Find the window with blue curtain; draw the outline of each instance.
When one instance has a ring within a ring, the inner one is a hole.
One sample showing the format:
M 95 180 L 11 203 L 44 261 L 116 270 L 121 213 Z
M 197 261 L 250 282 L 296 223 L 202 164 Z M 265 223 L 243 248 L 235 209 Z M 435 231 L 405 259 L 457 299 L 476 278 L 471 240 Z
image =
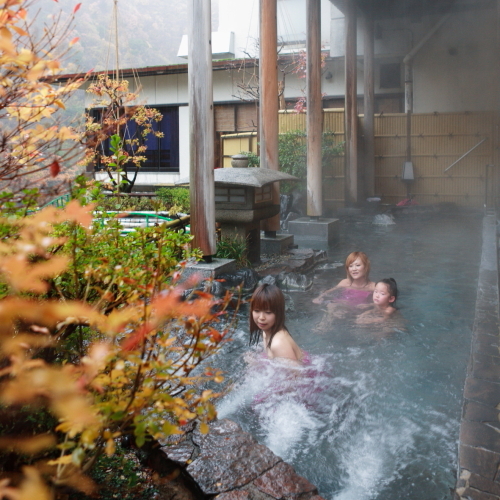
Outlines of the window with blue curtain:
M 154 106 L 163 116 L 161 122 L 154 122 L 153 130 L 163 132 L 163 137 L 157 137 L 151 134 L 145 138 L 140 137 L 140 132 L 135 122 L 131 121 L 127 122 L 123 129 L 123 136 L 125 140 L 138 137 L 140 142 L 144 143 L 147 147 L 146 151 L 141 154 L 146 157 L 146 161 L 141 165 L 140 172 L 179 172 L 179 129 L 178 106 Z M 109 139 L 101 143 L 100 151 L 105 155 L 109 155 Z M 95 109 L 91 112 L 97 122 L 100 118 L 100 110 Z M 136 147 L 128 144 L 126 148 L 131 154 Z M 131 163 L 125 168 L 128 170 L 134 170 L 135 168 Z M 95 170 L 101 170 L 103 166 L 98 163 Z

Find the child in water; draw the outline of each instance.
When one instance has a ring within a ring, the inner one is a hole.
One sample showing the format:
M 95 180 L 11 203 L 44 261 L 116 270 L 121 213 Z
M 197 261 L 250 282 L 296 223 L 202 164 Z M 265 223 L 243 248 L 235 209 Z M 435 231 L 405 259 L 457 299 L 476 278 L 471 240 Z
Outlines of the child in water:
M 369 280 L 370 262 L 366 254 L 363 252 L 356 251 L 348 255 L 345 263 L 346 275 L 346 279 L 341 280 L 335 287 L 327 290 L 314 299 L 312 303 L 320 304 L 327 302 L 343 302 L 350 305 L 355 306 L 363 303 L 367 303 L 370 298 L 375 287 L 375 283 Z
M 285 323 L 285 300 L 282 292 L 276 285 L 263 284 L 254 291 L 251 301 L 250 324 L 250 345 L 258 343 L 261 336 L 263 343 L 264 349 L 269 359 L 280 358 L 284 358 L 297 362 L 301 362 L 304 354 L 295 342 L 286 328 Z
M 398 295 L 398 291 L 396 281 L 392 278 L 388 278 L 377 281 L 373 294 L 373 305 L 370 309 L 359 315 L 356 321 L 357 324 L 363 324 L 382 323 L 392 317 L 397 310 L 394 306 Z

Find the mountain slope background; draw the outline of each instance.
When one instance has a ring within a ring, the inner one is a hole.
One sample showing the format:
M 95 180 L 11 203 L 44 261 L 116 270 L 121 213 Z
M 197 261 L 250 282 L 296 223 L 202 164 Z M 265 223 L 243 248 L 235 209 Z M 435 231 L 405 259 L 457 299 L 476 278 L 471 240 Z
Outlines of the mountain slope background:
M 133 68 L 181 63 L 186 63 L 185 59 L 178 58 L 177 54 L 182 36 L 188 32 L 188 3 L 181 0 L 117 0 L 118 22 L 118 59 L 120 68 Z M 61 13 L 63 17 L 70 14 L 78 3 L 82 3 L 76 14 L 75 24 L 70 38 L 79 37 L 79 41 L 74 46 L 68 59 L 64 62 L 65 72 L 70 73 L 82 71 L 112 69 L 116 68 L 114 16 L 114 0 L 40 0 L 35 0 L 29 11 L 37 29 L 42 29 Z M 216 31 L 218 22 L 218 3 L 212 0 L 212 30 Z

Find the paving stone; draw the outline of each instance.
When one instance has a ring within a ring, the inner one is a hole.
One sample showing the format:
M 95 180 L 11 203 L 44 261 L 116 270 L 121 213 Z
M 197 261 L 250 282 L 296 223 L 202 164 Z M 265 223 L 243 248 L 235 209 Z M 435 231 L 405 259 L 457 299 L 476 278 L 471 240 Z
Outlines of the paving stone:
M 481 447 L 488 450 L 500 450 L 500 433 L 483 423 L 470 421 L 462 421 L 460 432 L 460 442 L 467 445 Z
M 490 493 L 494 495 L 500 496 L 500 484 L 482 476 L 477 474 L 472 473 L 469 479 L 469 487 L 471 487 L 481 491 Z
M 475 352 L 473 356 L 473 358 L 477 363 L 481 363 L 496 366 L 500 366 L 500 360 L 499 356 L 494 356 L 487 354 L 476 352 Z
M 460 498 L 464 500 L 499 500 L 500 498 L 499 496 L 471 488 L 466 488 Z
M 477 334 L 474 340 L 474 349 L 476 352 L 493 356 L 500 357 L 499 342 L 498 335 Z
M 284 462 L 280 463 L 255 480 L 254 485 L 260 490 L 270 495 L 274 498 L 279 499 L 285 498 L 290 499 L 296 498 L 305 493 L 317 493 L 317 488 L 304 478 L 296 474 L 293 468 L 288 464 Z
M 222 493 L 218 495 L 213 499 L 215 500 L 248 500 L 250 499 L 250 495 L 248 491 L 244 490 L 236 490 L 228 492 Z
M 487 380 L 494 382 L 500 380 L 500 358 L 486 355 L 479 353 L 473 353 L 472 371 L 472 375 L 476 378 Z
M 193 457 L 194 450 L 194 446 L 189 441 L 185 441 L 177 445 L 171 446 L 165 446 L 161 448 L 166 454 L 168 458 L 174 461 L 181 463 L 185 463 Z
M 494 480 L 496 477 L 498 468 L 500 464 L 500 453 L 466 445 L 464 443 L 460 443 L 459 452 L 459 462 L 461 467 L 487 478 Z
M 474 401 L 467 400 L 464 402 L 463 417 L 466 420 L 480 422 L 490 422 L 496 425 L 500 423 L 498 418 L 500 414 L 500 411 L 493 407 L 486 405 L 481 404 Z
M 239 425 L 227 419 L 223 419 L 211 425 L 209 434 L 205 436 L 195 432 L 193 439 L 200 447 L 200 454 L 186 469 L 206 495 L 212 495 L 230 491 L 241 487 L 249 483 L 282 460 L 265 446 L 261 445 L 249 434 L 243 431 Z
M 471 376 L 466 378 L 464 393 L 464 397 L 477 402 L 494 407 L 500 402 L 500 383 L 494 383 L 488 380 L 480 379 Z

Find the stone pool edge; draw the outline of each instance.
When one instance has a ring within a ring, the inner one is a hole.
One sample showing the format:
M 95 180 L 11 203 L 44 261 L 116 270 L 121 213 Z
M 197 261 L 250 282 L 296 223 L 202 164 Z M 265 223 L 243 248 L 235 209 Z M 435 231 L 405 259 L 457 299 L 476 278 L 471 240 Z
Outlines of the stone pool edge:
M 497 237 L 497 223 L 496 216 L 491 215 L 483 217 L 482 238 L 482 249 L 470 354 L 465 381 L 459 439 L 457 482 L 454 495 L 454 500 L 500 500 L 500 424 L 499 419 L 500 385 L 499 314 L 499 287 Z

